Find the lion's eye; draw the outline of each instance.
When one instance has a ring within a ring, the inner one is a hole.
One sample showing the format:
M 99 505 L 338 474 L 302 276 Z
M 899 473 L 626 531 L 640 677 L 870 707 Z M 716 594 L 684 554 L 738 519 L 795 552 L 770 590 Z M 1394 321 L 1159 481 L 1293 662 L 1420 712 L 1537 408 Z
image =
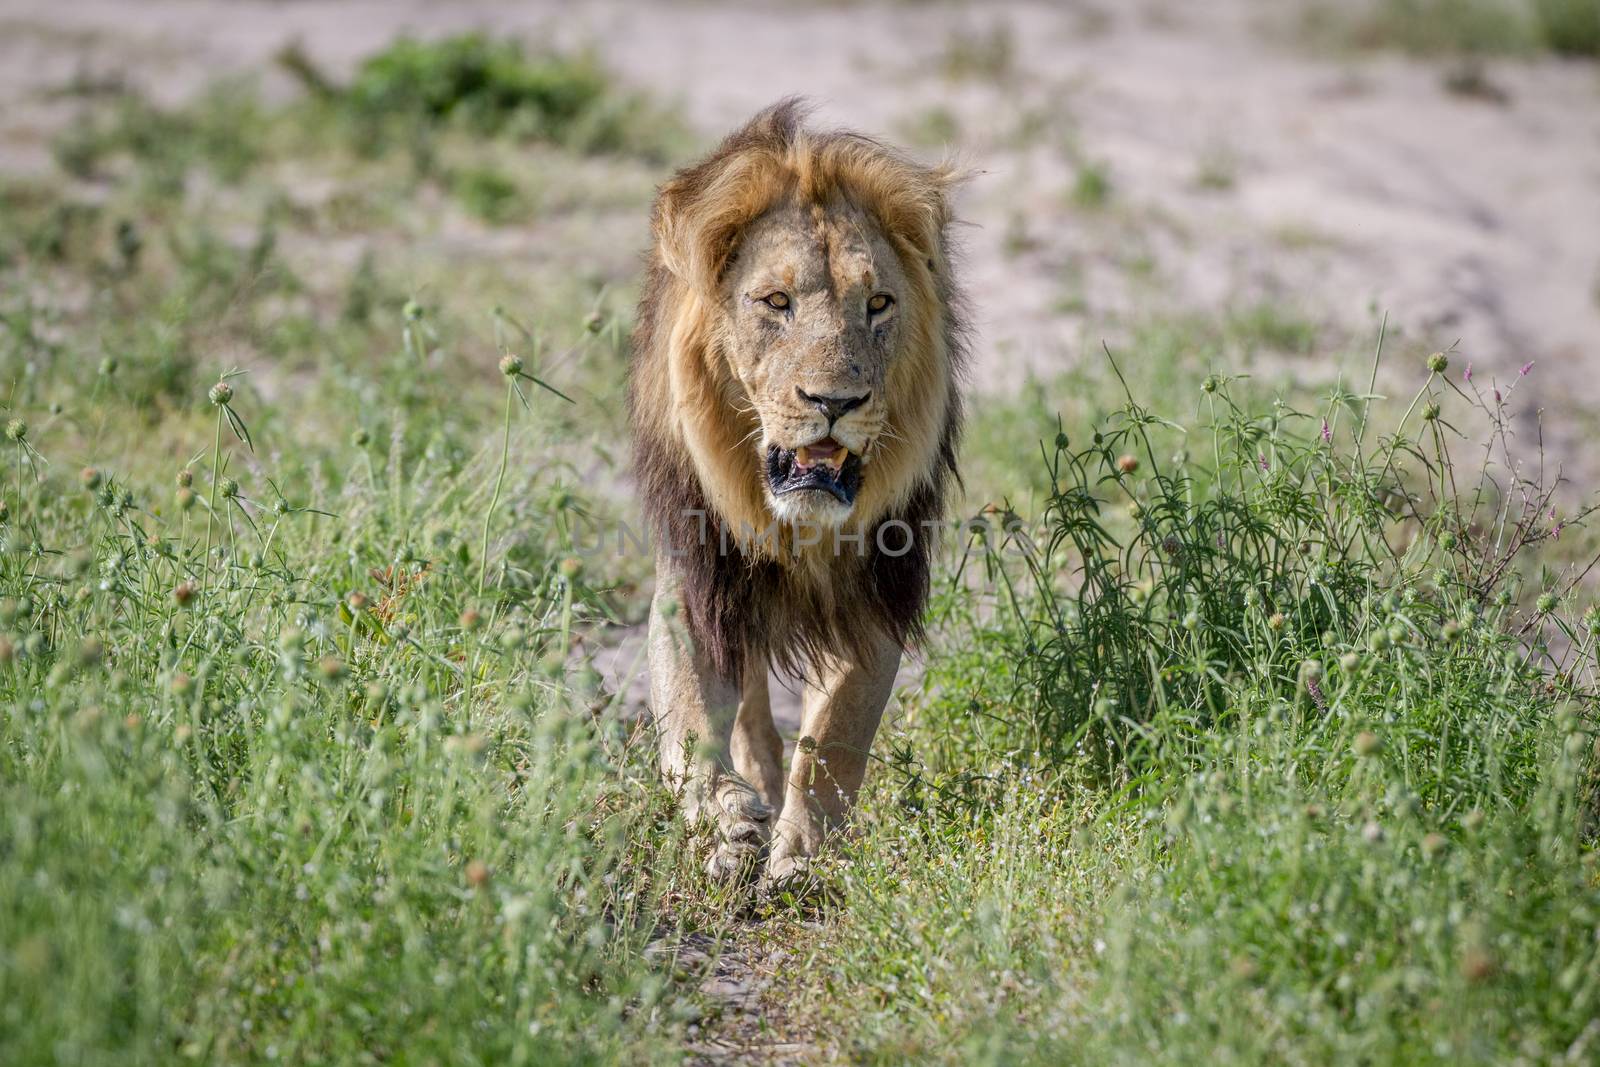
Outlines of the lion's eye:
M 867 304 L 869 312 L 873 314 L 878 314 L 886 310 L 893 302 L 893 298 L 887 294 L 879 293 L 870 298 Z
M 759 299 L 764 303 L 770 307 L 777 310 L 786 310 L 790 305 L 790 299 L 788 294 L 781 292 L 774 292 Z

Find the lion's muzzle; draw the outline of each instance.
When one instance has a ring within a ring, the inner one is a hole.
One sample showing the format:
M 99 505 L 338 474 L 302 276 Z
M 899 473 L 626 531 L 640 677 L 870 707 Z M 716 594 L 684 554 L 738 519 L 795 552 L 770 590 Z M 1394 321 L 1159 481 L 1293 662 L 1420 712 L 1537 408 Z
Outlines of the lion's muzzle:
M 767 449 L 766 472 L 769 486 L 775 497 L 807 492 L 825 492 L 847 507 L 853 504 L 861 483 L 862 473 L 862 458 L 828 436 L 807 446 L 792 450 L 773 445 Z

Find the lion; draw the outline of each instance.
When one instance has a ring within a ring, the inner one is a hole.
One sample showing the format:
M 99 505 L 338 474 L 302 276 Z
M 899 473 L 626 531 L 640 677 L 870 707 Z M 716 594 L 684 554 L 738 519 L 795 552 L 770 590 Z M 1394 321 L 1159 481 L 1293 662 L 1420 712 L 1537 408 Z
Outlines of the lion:
M 951 258 L 949 195 L 959 175 L 949 166 L 925 167 L 866 135 L 807 128 L 805 104 L 791 98 L 762 111 L 698 163 L 677 173 L 659 189 L 652 211 L 652 242 L 633 340 L 628 392 L 636 480 L 655 540 L 656 584 L 649 620 L 650 691 L 663 777 L 680 792 L 686 817 L 711 822 L 717 832 L 707 870 L 717 879 L 756 873 L 776 885 L 791 884 L 850 813 L 901 658 L 921 637 L 932 553 L 957 465 L 965 334 Z M 802 734 L 786 779 L 768 695 L 769 665 L 801 682 L 803 694 Z

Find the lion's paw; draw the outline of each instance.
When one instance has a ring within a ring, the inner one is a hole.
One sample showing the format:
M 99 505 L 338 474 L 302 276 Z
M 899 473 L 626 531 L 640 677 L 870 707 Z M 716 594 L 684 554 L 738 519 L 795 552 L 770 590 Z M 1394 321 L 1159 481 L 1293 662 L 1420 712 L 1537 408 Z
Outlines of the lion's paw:
M 729 777 L 719 782 L 715 791 L 715 802 L 711 807 L 714 813 L 718 839 L 707 865 L 708 874 L 715 880 L 731 880 L 754 874 L 771 838 L 774 809 L 762 801 L 754 789 L 741 779 Z

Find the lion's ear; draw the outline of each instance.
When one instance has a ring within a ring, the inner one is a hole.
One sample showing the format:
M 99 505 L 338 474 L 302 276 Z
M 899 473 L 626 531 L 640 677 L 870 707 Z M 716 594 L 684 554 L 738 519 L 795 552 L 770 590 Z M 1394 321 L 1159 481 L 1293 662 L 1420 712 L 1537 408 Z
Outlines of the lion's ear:
M 935 204 L 935 213 L 938 227 L 942 230 L 955 216 L 950 202 L 959 188 L 975 178 L 980 172 L 970 167 L 956 157 L 950 156 L 938 165 L 929 168 L 928 174 Z

